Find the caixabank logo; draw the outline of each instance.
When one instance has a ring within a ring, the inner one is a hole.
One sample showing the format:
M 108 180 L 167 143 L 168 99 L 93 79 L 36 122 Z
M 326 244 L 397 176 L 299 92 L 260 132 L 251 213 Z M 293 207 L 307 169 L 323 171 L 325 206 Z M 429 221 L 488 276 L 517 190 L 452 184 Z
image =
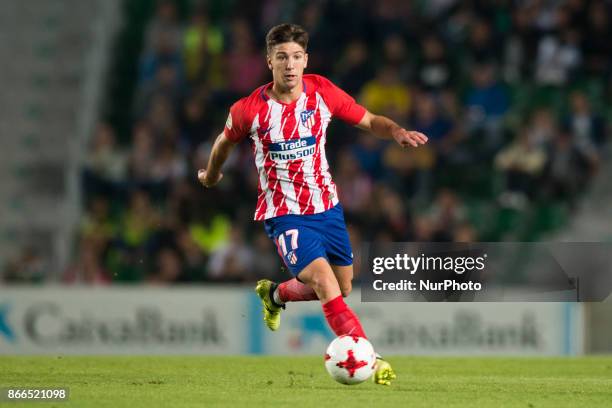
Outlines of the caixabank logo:
M 222 344 L 225 338 L 214 311 L 205 309 L 198 318 L 181 319 L 164 313 L 163 309 L 155 306 L 142 306 L 126 311 L 122 316 L 108 315 L 84 308 L 77 312 L 68 313 L 62 305 L 51 302 L 41 302 L 32 305 L 26 309 L 23 318 L 24 331 L 30 341 L 40 346 L 77 345 L 86 346 L 112 346 L 117 347 L 133 345 L 145 345 L 154 346 L 171 345 L 175 346 L 206 345 L 213 346 Z
M 0 342 L 11 343 L 16 343 L 16 336 L 14 331 L 12 327 L 9 322 L 9 317 L 10 305 L 5 303 L 0 305 Z
M 120 315 L 107 313 L 85 307 L 76 308 L 49 301 L 40 301 L 21 307 L 7 303 L 0 303 L 0 352 L 14 352 L 56 350 L 66 350 L 75 346 L 96 351 L 108 349 L 118 351 L 127 348 L 132 349 L 144 346 L 157 349 L 182 347 L 186 350 L 203 347 L 213 350 L 223 348 L 228 336 L 218 321 L 218 315 L 215 311 L 205 308 L 200 313 L 187 317 L 181 317 L 171 312 L 167 313 L 160 307 L 150 305 L 128 308 Z

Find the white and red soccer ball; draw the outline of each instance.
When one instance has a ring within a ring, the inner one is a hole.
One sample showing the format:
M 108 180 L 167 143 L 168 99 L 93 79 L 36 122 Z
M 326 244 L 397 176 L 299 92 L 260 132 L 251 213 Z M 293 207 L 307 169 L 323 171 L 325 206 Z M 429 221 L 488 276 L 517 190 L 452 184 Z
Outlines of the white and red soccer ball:
M 344 335 L 338 337 L 331 342 L 327 349 L 325 356 L 325 366 L 328 372 L 333 379 L 343 384 L 351 385 L 360 383 L 370 378 L 375 371 L 376 361 L 376 354 L 370 342 L 365 338 L 356 336 Z

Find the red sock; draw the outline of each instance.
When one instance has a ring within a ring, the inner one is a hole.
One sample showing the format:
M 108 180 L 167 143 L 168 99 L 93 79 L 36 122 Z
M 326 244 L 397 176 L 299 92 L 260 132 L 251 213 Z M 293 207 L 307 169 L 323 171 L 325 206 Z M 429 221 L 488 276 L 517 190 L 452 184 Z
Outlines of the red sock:
M 336 335 L 355 335 L 360 337 L 367 338 L 365 334 L 358 318 L 355 314 L 346 304 L 342 296 L 339 296 L 322 305 L 325 316 L 330 326 Z
M 278 285 L 278 294 L 282 302 L 290 302 L 303 301 L 318 300 L 318 297 L 314 290 L 309 286 L 300 282 L 295 278 L 291 279 Z

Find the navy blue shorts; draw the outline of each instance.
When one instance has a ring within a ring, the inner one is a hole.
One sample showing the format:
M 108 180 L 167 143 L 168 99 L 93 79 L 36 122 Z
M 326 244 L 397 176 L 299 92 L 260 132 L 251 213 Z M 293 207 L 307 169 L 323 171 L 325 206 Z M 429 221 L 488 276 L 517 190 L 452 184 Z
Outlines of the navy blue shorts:
M 307 215 L 298 215 L 290 214 L 269 219 L 264 221 L 265 230 L 269 237 L 275 242 L 279 254 L 292 274 L 296 276 L 309 264 L 314 260 L 320 257 L 326 258 L 331 265 L 345 266 L 353 264 L 353 253 L 345 223 L 343 210 L 340 204 L 322 213 Z

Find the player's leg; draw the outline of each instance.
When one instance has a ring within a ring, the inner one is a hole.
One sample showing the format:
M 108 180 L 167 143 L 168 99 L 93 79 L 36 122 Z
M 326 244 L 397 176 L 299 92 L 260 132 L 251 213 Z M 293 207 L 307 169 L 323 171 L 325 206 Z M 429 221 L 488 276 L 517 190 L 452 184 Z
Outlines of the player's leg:
M 342 208 L 339 204 L 331 213 L 329 222 L 326 226 L 325 245 L 327 255 L 332 265 L 332 268 L 342 294 L 345 297 L 349 295 L 352 289 L 353 271 L 353 255 L 348 233 L 345 223 Z M 390 385 L 391 380 L 395 379 L 396 376 L 390 364 L 377 353 L 377 364 L 375 373 L 373 377 L 373 381 L 378 384 L 385 385 Z
M 317 294 L 313 288 L 299 281 L 298 278 L 293 278 L 276 285 L 274 289 L 273 298 L 276 303 L 281 305 L 287 302 L 294 302 L 320 300 Z M 331 265 L 334 274 L 339 285 L 342 296 L 347 297 L 350 293 L 352 289 L 353 269 L 352 265 L 345 266 L 335 265 Z
M 272 283 L 274 285 L 273 292 L 273 299 L 278 305 L 282 305 L 288 302 L 294 302 L 320 300 L 317 294 L 313 288 L 299 281 L 297 277 L 278 284 Z M 353 269 L 352 265 L 345 266 L 335 265 L 331 265 L 334 274 L 339 285 L 342 296 L 347 297 L 350 293 L 352 289 Z
M 317 293 L 311 286 L 305 284 L 296 278 L 292 278 L 279 284 L 274 284 L 273 295 L 273 299 L 277 304 L 282 305 L 288 302 L 294 302 L 320 300 Z M 352 289 L 353 269 L 352 265 L 345 266 L 335 265 L 331 265 L 334 274 L 339 285 L 342 296 L 347 297 L 350 293 Z
M 353 269 L 353 265 L 338 266 L 340 265 L 332 265 L 332 268 L 340 289 L 342 296 L 347 297 L 352 290 Z M 377 365 L 375 373 L 373 377 L 373 381 L 382 385 L 390 385 L 391 380 L 395 379 L 396 375 L 393 370 L 390 364 L 386 361 L 377 353 Z
M 266 231 L 277 247 L 278 252 L 289 271 L 296 276 L 309 264 L 315 259 L 326 256 L 321 241 L 321 237 L 311 228 L 303 224 L 301 217 L 289 215 L 265 222 Z M 262 300 L 265 324 L 272 330 L 277 330 L 280 325 L 280 313 L 285 306 L 285 302 L 313 300 L 318 299 L 316 292 L 309 286 L 294 278 L 279 285 L 269 280 L 265 279 L 258 281 L 255 291 Z
M 314 260 L 297 275 L 301 281 L 313 288 L 321 302 L 324 313 L 330 327 L 336 335 L 354 335 L 362 337 L 366 337 L 360 322 L 358 318 L 352 310 L 344 301 L 338 281 L 328 261 L 325 258 L 321 257 Z
M 300 281 L 296 278 L 292 278 L 277 285 L 273 294 L 275 302 L 282 304 L 289 302 L 294 302 L 318 300 L 319 299 L 315 291 L 309 286 Z
M 258 295 L 262 300 L 264 316 L 264 320 L 269 328 L 274 331 L 278 329 L 280 325 L 280 314 L 286 303 L 290 302 L 318 300 L 317 295 L 313 289 L 294 278 L 279 284 L 267 279 L 258 280 L 255 290 Z
M 324 226 L 321 227 L 325 229 L 322 235 L 324 238 L 324 245 L 326 253 L 340 287 L 341 292 L 344 297 L 348 296 L 352 290 L 353 270 L 353 253 L 349 235 L 347 230 L 341 205 L 339 204 L 330 211 Z
M 331 265 L 333 271 L 340 288 L 341 293 L 343 297 L 347 297 L 351 293 L 352 289 L 353 271 L 353 265 Z

